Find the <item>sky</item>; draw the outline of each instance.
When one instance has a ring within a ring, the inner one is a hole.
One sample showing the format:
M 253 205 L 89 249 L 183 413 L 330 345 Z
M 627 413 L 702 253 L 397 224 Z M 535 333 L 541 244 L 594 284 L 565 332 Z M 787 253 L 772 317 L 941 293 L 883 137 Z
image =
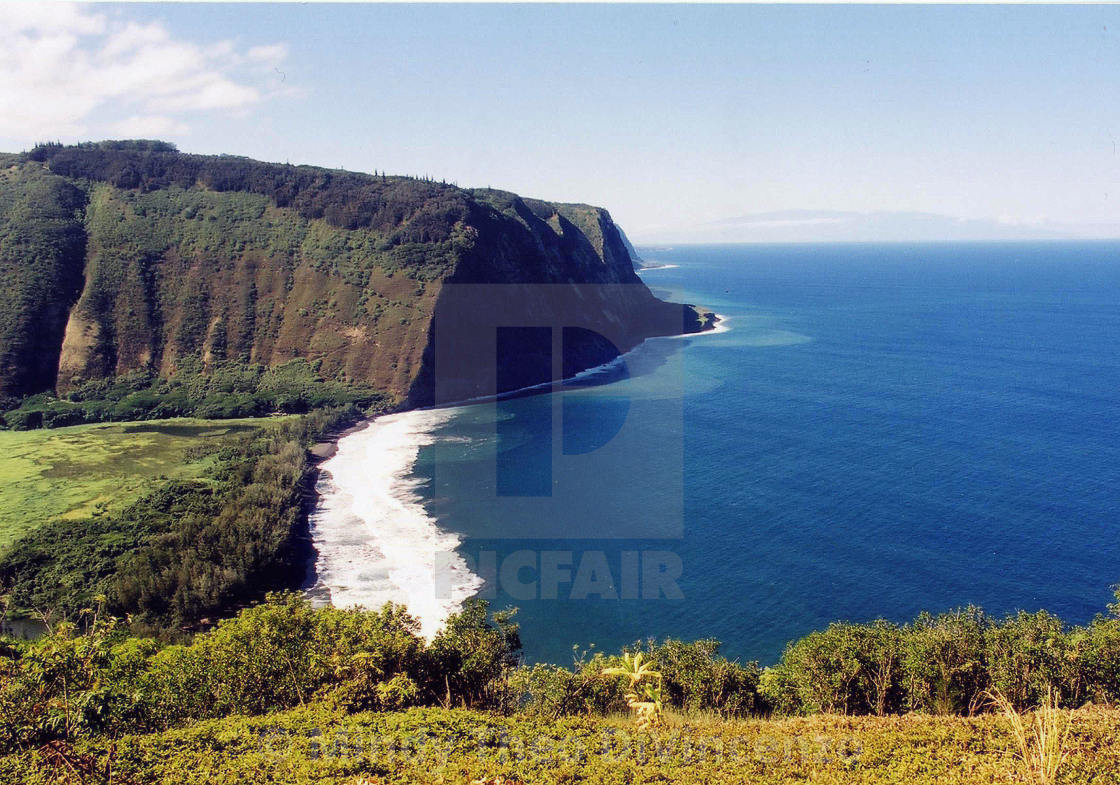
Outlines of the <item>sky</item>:
M 682 236 L 728 219 L 780 210 L 933 213 L 995 225 L 1091 233 L 1089 226 L 1120 228 L 1120 5 L 1010 6 L 479 5 L 165 4 L 2 4 L 0 8 L 0 150 L 18 151 L 44 140 L 160 138 L 188 152 L 237 154 L 267 160 L 431 176 L 464 186 L 492 186 L 539 198 L 604 205 L 637 242 Z

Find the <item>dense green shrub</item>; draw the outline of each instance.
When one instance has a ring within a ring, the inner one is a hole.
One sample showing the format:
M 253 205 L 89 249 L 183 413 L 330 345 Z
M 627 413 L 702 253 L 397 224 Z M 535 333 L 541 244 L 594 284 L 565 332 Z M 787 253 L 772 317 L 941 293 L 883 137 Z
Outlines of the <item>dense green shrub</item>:
M 689 643 L 675 639 L 668 639 L 659 644 L 653 641 L 646 643 L 647 658 L 662 677 L 666 701 L 668 705 L 687 712 L 714 712 L 727 717 L 739 717 L 757 713 L 761 708 L 758 695 L 760 672 L 757 662 L 742 665 L 719 656 L 720 642 L 711 638 Z
M 417 681 L 429 678 L 429 659 L 414 619 L 400 607 L 388 605 L 379 611 L 364 612 L 329 608 L 314 610 L 297 595 L 273 595 L 267 601 L 220 623 L 216 629 L 197 637 L 192 644 L 167 647 L 152 659 L 142 681 L 147 726 L 169 727 L 186 721 L 240 714 L 259 714 L 325 698 L 347 710 L 399 708 L 415 703 L 419 696 Z
M 389 604 L 379 611 L 314 609 L 297 594 L 277 594 L 223 622 L 188 643 L 162 647 L 152 639 L 130 637 L 119 620 L 86 610 L 77 624 L 64 622 L 36 641 L 7 643 L 0 647 L 0 754 L 35 748 L 51 740 L 168 729 L 188 722 L 241 714 L 257 715 L 320 701 L 345 711 L 402 709 L 412 705 L 438 703 L 450 683 L 452 700 L 489 706 L 482 696 L 500 694 L 494 685 L 514 663 L 519 642 L 506 614 L 489 615 L 485 603 L 474 603 L 448 620 L 445 632 L 429 646 L 418 634 L 418 623 L 402 607 Z
M 986 664 L 991 685 L 1020 710 L 1039 705 L 1046 697 L 1049 689 L 1070 683 L 1067 678 L 1070 668 L 1077 665 L 1070 659 L 1070 640 L 1062 620 L 1044 611 L 1030 613 L 1022 611 L 986 629 Z
M 444 676 L 443 684 L 437 681 L 433 686 L 446 706 L 459 705 L 469 707 L 485 706 L 503 703 L 506 697 L 501 679 L 506 670 L 515 664 L 521 647 L 519 627 L 513 620 L 515 610 L 503 611 L 494 614 L 494 625 L 487 624 L 487 603 L 478 599 L 467 600 L 462 612 L 451 617 L 433 640 L 431 650 L 436 670 Z
M 519 667 L 510 673 L 508 685 L 510 694 L 514 701 L 509 708 L 553 718 L 583 715 L 606 715 L 627 712 L 624 686 L 618 678 L 603 677 L 602 670 L 614 663 L 598 652 L 594 657 L 576 662 L 571 669 L 549 664 L 539 664 Z
M 982 707 L 990 681 L 985 665 L 985 635 L 992 622 L 979 608 L 969 608 L 935 616 L 923 612 L 907 630 L 903 642 L 903 666 L 908 709 L 941 714 L 960 714 L 973 713 Z
M 1057 690 L 1064 705 L 1078 706 L 1085 702 L 1120 703 L 1120 614 L 1098 616 L 1089 626 L 1068 628 L 1060 619 L 1044 611 L 1018 613 L 1001 620 L 988 617 L 978 608 L 971 607 L 939 615 L 921 614 L 913 623 L 900 627 L 881 621 L 870 624 L 836 624 L 790 644 L 779 664 L 762 672 L 759 690 L 770 711 L 782 714 L 842 713 L 847 714 L 884 714 L 917 711 L 934 714 L 971 714 L 988 709 L 989 691 L 998 691 L 1019 711 L 1041 704 L 1049 690 Z
M 66 739 L 121 729 L 134 719 L 133 688 L 148 656 L 154 649 L 150 642 L 123 638 L 117 633 L 117 622 L 88 610 L 83 617 L 86 627 L 84 633 L 75 623 L 63 622 L 36 642 L 9 644 L 0 651 L 0 751 L 5 753 L 34 748 L 52 739 Z
M 788 645 L 780 663 L 764 676 L 762 691 L 772 710 L 788 714 L 836 713 L 851 714 L 885 714 L 908 710 L 927 711 L 933 713 L 968 713 L 980 707 L 984 692 L 991 684 L 986 668 L 985 634 L 990 624 L 978 609 L 971 609 L 935 616 L 923 614 L 913 623 L 902 628 L 882 620 L 867 625 L 837 623 Z
M 304 413 L 320 409 L 351 405 L 369 409 L 383 409 L 390 403 L 387 395 L 359 385 L 322 379 L 316 364 L 300 358 L 271 368 L 225 360 L 204 373 L 200 362 L 188 357 L 173 378 L 160 378 L 146 371 L 86 382 L 60 399 L 44 392 L 25 398 L 18 406 L 3 413 L 2 418 L 7 427 L 16 430 L 60 427 L 84 423 L 132 421 L 184 417 L 219 419 L 253 417 L 276 413 Z
M 795 691 L 791 698 L 780 698 L 781 702 L 800 707 L 806 713 L 844 713 L 857 712 L 865 707 L 866 702 L 859 681 L 861 673 L 861 653 L 856 644 L 854 625 L 833 623 L 827 630 L 814 632 L 786 648 L 780 667 L 790 676 L 784 684 Z
M 690 642 L 668 639 L 660 643 L 653 640 L 634 644 L 630 649 L 643 652 L 652 669 L 660 673 L 666 705 L 687 713 L 714 713 L 726 717 L 740 717 L 761 713 L 763 706 L 759 693 L 760 670 L 757 663 L 739 664 L 717 655 L 721 643 L 712 639 Z M 510 674 L 509 687 L 520 710 L 551 717 L 620 713 L 626 712 L 625 685 L 616 677 L 603 677 L 604 669 L 619 665 L 621 658 L 597 653 L 590 658 L 582 657 L 576 660 L 570 669 L 548 664 L 520 667 Z
M 884 714 L 897 710 L 902 692 L 903 662 L 902 632 L 896 625 L 880 620 L 868 625 L 837 623 L 822 631 L 816 632 L 788 646 L 777 672 L 766 680 L 766 696 L 773 707 L 792 713 L 803 713 Z
M 1086 701 L 1102 704 L 1120 705 L 1120 611 L 1116 605 L 1110 617 L 1098 616 L 1088 627 L 1071 629 L 1068 635 L 1067 654 L 1068 662 L 1063 691 L 1071 706 Z M 1120 600 L 1120 588 L 1116 594 Z

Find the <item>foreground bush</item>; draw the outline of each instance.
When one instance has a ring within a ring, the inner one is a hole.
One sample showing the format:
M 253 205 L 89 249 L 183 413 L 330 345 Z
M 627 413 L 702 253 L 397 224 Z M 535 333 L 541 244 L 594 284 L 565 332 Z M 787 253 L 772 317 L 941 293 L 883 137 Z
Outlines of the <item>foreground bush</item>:
M 766 709 L 758 690 L 761 673 L 757 663 L 740 664 L 719 656 L 719 642 L 712 639 L 690 642 L 668 639 L 660 643 L 654 640 L 636 643 L 629 648 L 632 653 L 640 653 L 651 668 L 660 674 L 665 706 L 680 712 L 714 714 L 725 717 L 741 717 L 760 714 Z M 622 658 L 597 652 L 591 657 L 581 656 L 568 668 L 546 664 L 521 667 L 509 673 L 507 687 L 514 700 L 513 708 L 548 717 L 621 714 L 628 712 L 626 684 L 618 679 L 604 675 L 604 671 L 622 666 Z
M 418 704 L 479 705 L 481 692 L 489 691 L 513 661 L 520 644 L 508 615 L 498 614 L 492 622 L 483 603 L 471 603 L 430 646 L 418 635 L 419 625 L 401 606 L 387 605 L 379 611 L 314 609 L 298 594 L 272 595 L 267 601 L 223 622 L 188 645 L 161 646 L 154 640 L 131 637 L 120 622 L 91 612 L 83 621 L 87 629 L 65 622 L 35 642 L 6 642 L 0 649 L 0 754 L 35 749 L 53 740 L 71 741 L 84 737 L 164 730 L 194 721 L 238 715 L 261 715 L 316 701 L 342 711 L 397 710 Z
M 618 677 L 621 658 L 599 654 L 578 659 L 571 668 L 517 665 L 521 636 L 510 611 L 491 614 L 483 601 L 470 601 L 430 643 L 419 637 L 417 622 L 402 607 L 389 605 L 377 611 L 313 608 L 298 594 L 277 594 L 200 634 L 188 644 L 168 645 L 133 635 L 126 623 L 91 610 L 33 642 L 0 640 L 0 754 L 25 752 L 49 745 L 168 729 L 238 715 L 263 716 L 305 705 L 319 705 L 341 717 L 360 711 L 391 712 L 417 706 L 485 709 L 546 724 L 571 716 L 626 715 L 627 687 Z M 632 647 L 658 676 L 659 702 L 670 721 L 711 722 L 754 715 L 877 714 L 979 715 L 991 712 L 991 695 L 999 695 L 1005 712 L 1030 710 L 1040 703 L 1051 708 L 1120 702 L 1120 615 L 1114 605 L 1111 614 L 1072 630 L 1045 612 L 993 619 L 974 608 L 936 616 L 924 614 L 910 624 L 836 624 L 790 645 L 780 663 L 765 670 L 720 658 L 715 640 L 648 642 Z
M 1098 616 L 1089 626 L 1070 628 L 1049 612 L 1019 613 L 997 620 L 972 607 L 938 615 L 923 614 L 910 624 L 899 626 L 881 620 L 869 625 L 838 623 L 789 645 L 778 665 L 762 674 L 760 692 L 769 709 L 782 714 L 882 714 L 910 712 L 971 715 L 984 710 L 991 690 L 997 691 L 1018 711 L 1042 704 L 1055 689 L 1061 706 L 1079 706 L 1087 702 L 1120 704 L 1120 588 L 1114 605 L 1109 616 Z
M 516 669 L 508 677 L 509 692 L 514 702 L 512 708 L 526 713 L 553 719 L 568 716 L 583 716 L 619 714 L 627 711 L 624 685 L 617 679 L 604 678 L 602 671 L 613 664 L 613 658 L 609 659 L 599 653 L 589 660 L 577 661 L 571 669 L 549 664 L 537 664 Z

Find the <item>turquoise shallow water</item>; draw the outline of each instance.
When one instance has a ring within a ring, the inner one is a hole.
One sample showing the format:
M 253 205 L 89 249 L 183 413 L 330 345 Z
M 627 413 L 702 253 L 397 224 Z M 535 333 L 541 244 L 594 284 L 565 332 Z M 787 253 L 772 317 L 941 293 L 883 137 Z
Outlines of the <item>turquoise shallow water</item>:
M 838 619 L 906 618 L 974 602 L 995 613 L 1044 607 L 1078 623 L 1103 610 L 1120 575 L 1120 243 L 1019 243 L 951 245 L 698 246 L 644 252 L 647 259 L 678 266 L 642 274 L 658 294 L 704 304 L 729 317 L 724 334 L 649 342 L 616 369 L 563 392 L 462 408 L 436 429 L 434 443 L 422 449 L 415 470 L 429 514 L 464 538 L 460 551 L 487 580 L 496 604 L 519 606 L 527 659 L 567 662 L 574 646 L 612 649 L 647 636 L 716 637 L 730 656 L 774 662 L 787 641 Z

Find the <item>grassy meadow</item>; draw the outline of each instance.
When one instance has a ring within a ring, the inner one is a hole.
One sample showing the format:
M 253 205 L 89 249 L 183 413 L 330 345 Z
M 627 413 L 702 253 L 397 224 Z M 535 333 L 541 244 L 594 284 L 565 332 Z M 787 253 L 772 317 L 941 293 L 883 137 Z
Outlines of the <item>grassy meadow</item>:
M 87 518 L 123 508 L 138 498 L 156 478 L 187 480 L 200 479 L 213 462 L 212 452 L 229 436 L 256 430 L 274 419 L 219 420 L 178 419 L 155 422 L 133 422 L 75 426 L 50 430 L 0 431 L 0 516 L 0 551 L 16 539 L 50 520 Z

